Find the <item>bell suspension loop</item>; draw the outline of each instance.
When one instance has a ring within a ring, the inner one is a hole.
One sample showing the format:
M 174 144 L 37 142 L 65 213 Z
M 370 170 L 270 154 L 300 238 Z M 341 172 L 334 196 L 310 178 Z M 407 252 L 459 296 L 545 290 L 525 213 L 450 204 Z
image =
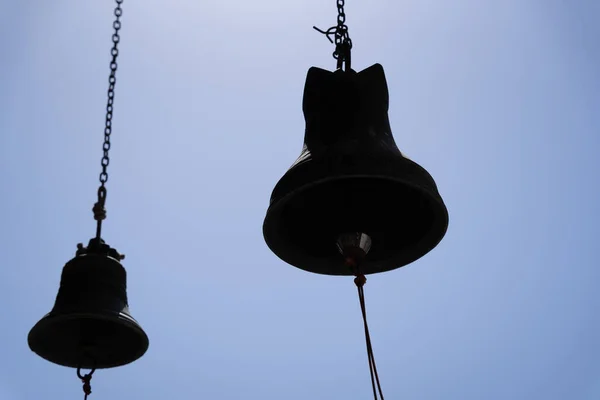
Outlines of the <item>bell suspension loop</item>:
M 346 266 L 352 270 L 355 276 L 354 282 L 357 287 L 363 321 L 370 374 L 374 400 L 378 400 L 378 393 L 380 399 L 384 400 L 381 386 L 375 362 L 367 320 L 366 311 L 366 306 L 364 294 L 364 285 L 367 279 L 361 271 L 361 263 L 364 259 L 369 251 L 371 246 L 371 240 L 369 236 L 363 233 L 349 234 L 341 235 L 338 241 L 338 249 L 344 258 Z
M 338 8 L 337 25 L 332 27 L 331 27 L 325 31 L 313 26 L 314 29 L 323 34 L 324 34 L 331 43 L 335 43 L 335 49 L 333 53 L 333 58 L 337 60 L 337 69 L 344 69 L 344 71 L 351 71 L 351 56 L 352 42 L 349 36 L 348 27 L 345 23 L 346 19 L 346 16 L 344 8 L 345 4 L 345 0 L 336 0 L 337 10 Z M 330 38 L 334 35 L 334 39 Z

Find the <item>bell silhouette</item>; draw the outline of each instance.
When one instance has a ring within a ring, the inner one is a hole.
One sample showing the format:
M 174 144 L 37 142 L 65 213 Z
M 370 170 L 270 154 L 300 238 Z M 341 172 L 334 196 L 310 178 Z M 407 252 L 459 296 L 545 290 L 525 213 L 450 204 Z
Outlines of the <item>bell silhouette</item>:
M 384 71 L 379 63 L 360 72 L 338 70 L 333 72 L 314 67 L 309 69 L 304 90 L 303 109 L 306 123 L 305 142 L 301 155 L 274 188 L 263 226 L 265 240 L 270 249 L 285 262 L 309 272 L 332 275 L 351 275 L 357 272 L 350 269 L 338 252 L 336 243 L 342 234 L 362 233 L 371 238 L 371 249 L 359 268 L 362 275 L 387 271 L 404 266 L 420 258 L 434 248 L 445 235 L 448 225 L 448 213 L 434 180 L 425 169 L 403 156 L 395 144 L 388 119 L 388 91 Z
M 92 239 L 87 249 L 80 245 L 75 257 L 63 267 L 60 286 L 54 308 L 33 327 L 28 336 L 28 342 L 31 350 L 41 357 L 53 363 L 67 367 L 96 369 L 116 367 L 130 363 L 141 357 L 146 351 L 149 345 L 148 337 L 141 327 L 132 317 L 129 312 L 126 289 L 126 272 L 119 261 L 124 257 L 98 239 Z

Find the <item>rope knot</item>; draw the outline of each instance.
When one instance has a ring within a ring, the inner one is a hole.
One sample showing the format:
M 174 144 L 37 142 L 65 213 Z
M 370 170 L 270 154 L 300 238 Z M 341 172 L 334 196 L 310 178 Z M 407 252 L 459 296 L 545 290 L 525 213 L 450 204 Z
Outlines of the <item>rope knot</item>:
M 90 385 L 91 376 L 90 374 L 86 374 L 82 380 L 83 384 L 83 390 L 85 395 L 87 396 L 91 394 L 91 383 Z
M 104 202 L 98 202 L 96 203 L 95 203 L 92 210 L 94 214 L 94 218 L 96 221 L 100 221 L 106 219 L 106 211 L 104 206 Z
M 82 375 L 81 371 L 81 367 L 77 369 L 77 375 L 82 382 L 83 382 L 83 386 L 82 386 L 84 394 L 84 399 L 88 399 L 86 398 L 92 393 L 90 381 L 91 381 L 93 373 L 95 372 L 95 368 L 94 368 L 88 373 L 84 375 Z
M 366 277 L 362 274 L 359 275 L 358 274 L 354 280 L 354 282 L 358 288 L 362 288 L 366 282 L 367 281 Z

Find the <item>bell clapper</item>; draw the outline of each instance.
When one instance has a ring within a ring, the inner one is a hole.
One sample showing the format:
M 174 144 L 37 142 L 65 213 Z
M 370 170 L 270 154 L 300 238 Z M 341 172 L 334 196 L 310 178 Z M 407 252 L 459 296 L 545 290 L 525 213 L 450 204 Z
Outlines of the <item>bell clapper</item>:
M 377 392 L 381 400 L 384 400 L 376 366 L 366 316 L 366 308 L 364 294 L 364 285 L 366 282 L 366 277 L 360 271 L 361 264 L 366 257 L 371 247 L 371 237 L 364 233 L 349 233 L 340 235 L 337 241 L 338 250 L 345 260 L 345 264 L 352 269 L 355 276 L 354 282 L 357 286 L 364 327 L 372 387 L 375 400 L 377 400 Z
M 345 259 L 346 265 L 352 268 L 354 275 L 358 275 L 359 273 L 358 267 L 371 249 L 371 240 L 370 236 L 364 233 L 346 233 L 339 236 L 337 242 L 338 251 L 340 252 Z

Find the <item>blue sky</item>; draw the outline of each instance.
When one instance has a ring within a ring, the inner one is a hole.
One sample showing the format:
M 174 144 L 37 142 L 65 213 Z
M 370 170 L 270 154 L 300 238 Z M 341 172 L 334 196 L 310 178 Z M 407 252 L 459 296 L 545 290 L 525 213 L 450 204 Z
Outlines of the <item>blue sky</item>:
M 546 0 L 346 1 L 347 21 L 354 44 L 353 67 L 359 71 L 377 62 L 383 65 L 389 85 L 391 126 L 399 148 L 433 175 L 450 212 L 447 237 L 430 254 L 405 268 L 369 277 L 365 289 L 374 352 L 387 399 L 592 400 L 600 399 L 600 357 L 597 283 L 600 279 L 595 245 L 600 235 L 598 173 L 600 169 L 600 43 L 600 2 Z M 131 311 L 150 336 L 150 349 L 142 359 L 126 367 L 95 373 L 91 399 L 174 398 L 265 399 L 369 399 L 371 389 L 356 289 L 351 278 L 317 276 L 286 265 L 270 252 L 262 238 L 262 223 L 273 186 L 301 152 L 304 127 L 301 105 L 305 75 L 311 66 L 333 69 L 332 46 L 311 27 L 327 28 L 335 23 L 335 1 L 189 1 L 125 0 L 104 238 L 125 255 Z M 100 163 L 113 5 L 112 1 L 0 1 L 0 166 L 3 266 L 0 270 L 0 327 L 0 400 L 75 399 L 83 396 L 75 371 L 40 360 L 27 348 L 26 333 L 53 306 L 63 265 L 94 233 L 92 214 Z

